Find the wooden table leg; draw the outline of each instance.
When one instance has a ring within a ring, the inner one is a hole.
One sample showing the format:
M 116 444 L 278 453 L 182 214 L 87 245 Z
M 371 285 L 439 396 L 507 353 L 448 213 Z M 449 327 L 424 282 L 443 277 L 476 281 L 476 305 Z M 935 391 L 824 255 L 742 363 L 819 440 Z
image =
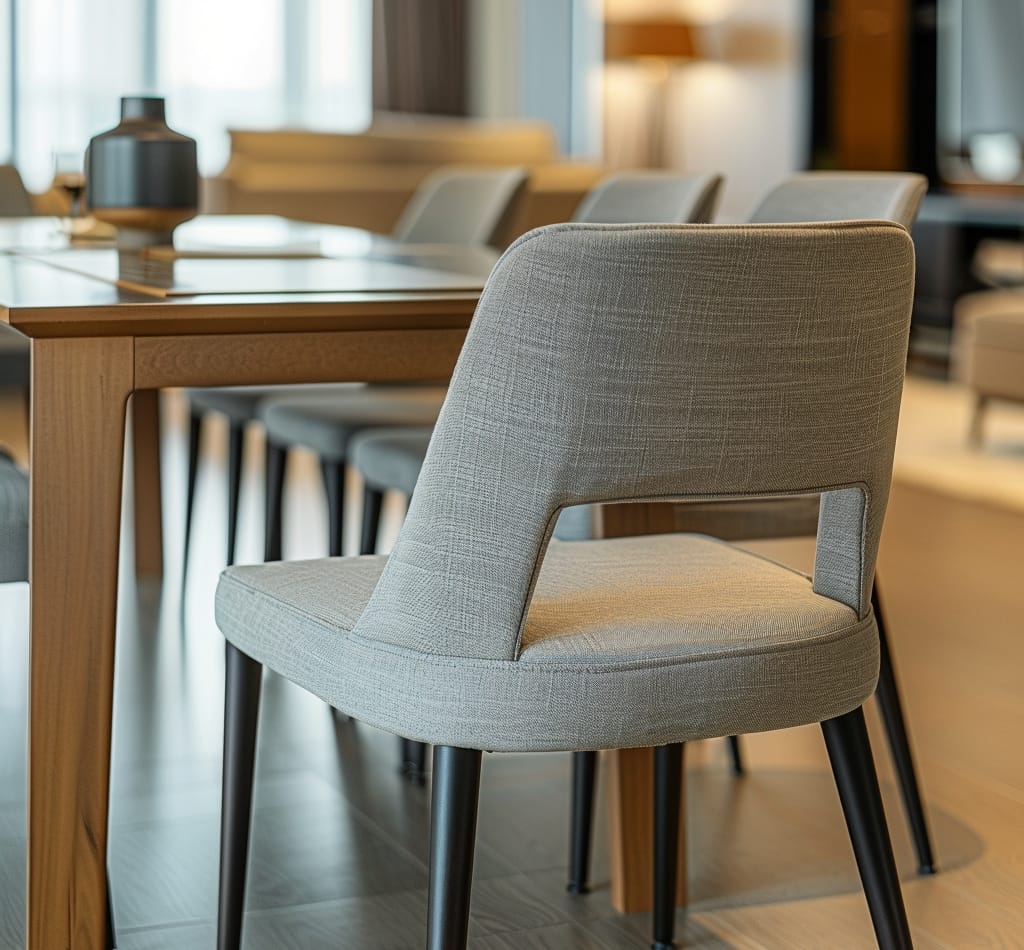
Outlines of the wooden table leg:
M 653 904 L 653 755 L 651 749 L 627 749 L 607 753 L 605 770 L 607 778 L 612 905 L 622 912 L 651 911 Z M 677 906 L 686 906 L 686 791 L 684 770 L 681 799 L 679 857 L 677 873 Z
M 653 755 L 649 749 L 628 749 L 609 753 L 607 769 L 610 845 L 611 897 L 613 907 L 622 912 L 650 911 L 653 903 Z M 673 530 L 672 506 L 648 504 L 603 505 L 598 519 L 599 533 L 606 537 L 648 534 Z M 686 902 L 686 834 L 685 811 L 686 790 L 684 770 L 682 788 L 677 903 L 682 907 Z
M 139 577 L 160 578 L 163 572 L 162 509 L 160 442 L 159 390 L 141 390 L 136 391 L 132 399 L 133 473 L 135 552 L 136 573 Z
M 133 341 L 121 338 L 81 340 L 40 339 L 33 341 L 31 455 L 29 816 L 28 835 L 28 950 L 64 948 L 103 950 L 105 934 L 105 876 L 119 536 L 126 403 L 133 384 Z

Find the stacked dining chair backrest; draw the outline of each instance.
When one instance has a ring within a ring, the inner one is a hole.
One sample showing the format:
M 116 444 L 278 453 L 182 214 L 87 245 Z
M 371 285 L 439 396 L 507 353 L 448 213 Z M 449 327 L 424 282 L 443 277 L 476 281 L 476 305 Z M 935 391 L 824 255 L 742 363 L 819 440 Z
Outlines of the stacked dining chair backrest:
M 644 223 L 696 223 L 710 221 L 722 182 L 722 177 L 714 173 L 683 175 L 671 171 L 637 170 L 615 174 L 604 179 L 588 192 L 574 212 L 572 220 L 577 222 L 609 224 Z
M 527 188 L 528 172 L 521 168 L 470 168 L 454 166 L 431 173 L 419 186 L 409 201 L 391 232 L 393 239 L 408 243 L 441 243 L 471 245 L 493 245 L 518 210 L 519 200 Z
M 910 173 L 866 172 L 825 172 L 815 171 L 795 174 L 774 187 L 763 196 L 748 218 L 749 223 L 812 222 L 873 219 L 895 221 L 910 230 L 927 187 L 927 180 L 922 176 Z
M 431 442 L 405 524 L 377 586 L 353 633 L 371 629 L 375 638 L 424 652 L 498 660 L 515 660 L 534 582 L 558 512 L 566 506 L 605 502 L 823 492 L 813 589 L 866 615 L 888 489 L 906 352 L 914 249 L 905 228 L 882 222 L 875 224 L 673 227 L 555 226 L 527 234 L 496 266 L 481 300 Z

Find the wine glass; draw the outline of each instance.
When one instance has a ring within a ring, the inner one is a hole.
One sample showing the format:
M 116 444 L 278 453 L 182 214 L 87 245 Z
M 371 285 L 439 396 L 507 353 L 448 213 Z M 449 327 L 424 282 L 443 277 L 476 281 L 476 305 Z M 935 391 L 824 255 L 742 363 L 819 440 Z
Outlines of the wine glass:
M 85 190 L 86 180 L 84 170 L 83 153 L 78 151 L 56 151 L 53 156 L 54 164 L 54 172 L 53 185 L 62 189 L 70 198 L 70 218 L 80 217 L 81 212 L 81 200 Z

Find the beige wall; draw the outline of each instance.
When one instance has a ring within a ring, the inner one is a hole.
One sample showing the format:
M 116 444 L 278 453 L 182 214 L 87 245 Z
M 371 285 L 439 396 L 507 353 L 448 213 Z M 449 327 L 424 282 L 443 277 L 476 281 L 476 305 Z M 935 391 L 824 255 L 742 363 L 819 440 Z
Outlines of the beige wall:
M 637 164 L 652 144 L 647 134 L 653 99 L 664 99 L 664 127 L 660 136 L 664 165 L 692 171 L 718 171 L 726 175 L 726 186 L 718 217 L 729 220 L 741 219 L 769 185 L 805 164 L 809 97 L 807 63 L 807 0 L 668 0 L 659 4 L 653 1 L 664 12 L 685 13 L 694 24 L 699 57 L 672 68 L 667 78 L 625 67 L 610 68 L 607 82 L 606 157 L 614 165 Z M 648 9 L 653 0 L 617 0 L 616 8 Z

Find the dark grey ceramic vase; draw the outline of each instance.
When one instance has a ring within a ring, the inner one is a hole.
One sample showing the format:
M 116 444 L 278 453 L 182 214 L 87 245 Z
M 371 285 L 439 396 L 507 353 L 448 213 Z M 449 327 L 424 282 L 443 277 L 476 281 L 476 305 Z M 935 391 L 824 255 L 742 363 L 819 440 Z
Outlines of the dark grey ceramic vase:
M 114 128 L 91 139 L 86 155 L 86 197 L 92 216 L 117 226 L 119 243 L 130 246 L 170 242 L 173 228 L 196 215 L 198 203 L 198 172 L 195 140 L 169 129 L 165 121 L 164 99 L 149 97 L 122 97 L 121 102 L 121 122 Z

